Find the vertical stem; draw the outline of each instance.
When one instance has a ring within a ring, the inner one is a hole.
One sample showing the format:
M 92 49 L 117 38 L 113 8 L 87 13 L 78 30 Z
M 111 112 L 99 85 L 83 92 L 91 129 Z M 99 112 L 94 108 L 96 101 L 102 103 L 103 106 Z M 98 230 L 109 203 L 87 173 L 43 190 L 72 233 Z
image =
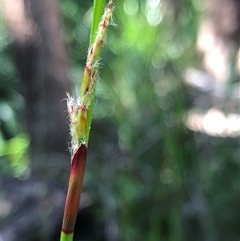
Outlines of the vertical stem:
M 66 237 L 69 236 L 73 236 L 75 224 L 77 216 L 78 209 L 80 201 L 80 195 L 81 195 L 83 179 L 84 175 L 85 167 L 87 152 L 87 148 L 85 145 L 81 145 L 77 152 L 75 154 L 72 160 L 68 191 L 66 201 L 64 214 L 62 228 L 62 232 Z
M 102 14 L 104 10 L 105 2 L 105 0 L 94 0 L 93 9 L 93 14 L 92 21 L 91 30 L 90 34 L 89 47 L 92 45 L 97 31 L 98 25 L 101 19 Z M 87 126 L 86 143 L 88 144 L 89 139 L 91 122 L 92 118 L 93 106 L 93 101 L 91 101 L 91 103 L 87 112 L 88 117 L 90 117 L 87 120 Z
M 98 70 L 96 64 L 100 54 L 101 49 L 103 45 L 106 32 L 112 13 L 112 1 L 110 0 L 102 17 L 105 0 L 95 0 L 94 3 L 93 16 L 90 40 L 90 45 L 81 85 L 79 100 L 74 100 L 68 93 L 68 110 L 71 123 L 72 145 L 71 149 L 72 153 L 71 161 L 72 161 L 68 190 L 65 206 L 61 235 L 60 241 L 72 241 L 73 239 L 74 229 L 77 216 L 84 175 L 87 152 L 87 148 L 89 137 L 92 115 L 93 103 L 95 92 L 96 82 Z
M 102 16 L 105 4 L 105 0 L 94 0 L 93 9 L 92 22 L 90 36 L 89 47 L 91 46 L 94 40 L 95 35 L 98 27 L 98 25 L 101 19 L 101 15 Z

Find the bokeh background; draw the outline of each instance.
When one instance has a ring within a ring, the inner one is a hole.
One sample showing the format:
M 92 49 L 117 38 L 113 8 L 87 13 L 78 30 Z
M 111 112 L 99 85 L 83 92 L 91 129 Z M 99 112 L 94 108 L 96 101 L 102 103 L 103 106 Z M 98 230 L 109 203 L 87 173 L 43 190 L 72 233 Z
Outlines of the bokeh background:
M 114 13 L 100 61 L 101 70 L 97 88 L 84 184 L 74 241 L 235 241 L 240 239 L 240 138 L 240 114 L 239 110 L 240 66 L 239 36 L 240 32 L 240 2 L 236 0 L 128 0 L 116 1 Z M 1 24 L 1 89 L 0 106 L 1 172 L 0 241 L 46 241 L 59 240 L 64 205 L 70 167 L 70 157 L 68 146 L 70 141 L 66 102 L 66 91 L 75 95 L 80 85 L 88 47 L 93 1 L 73 0 L 48 1 L 22 0 L 3 0 Z

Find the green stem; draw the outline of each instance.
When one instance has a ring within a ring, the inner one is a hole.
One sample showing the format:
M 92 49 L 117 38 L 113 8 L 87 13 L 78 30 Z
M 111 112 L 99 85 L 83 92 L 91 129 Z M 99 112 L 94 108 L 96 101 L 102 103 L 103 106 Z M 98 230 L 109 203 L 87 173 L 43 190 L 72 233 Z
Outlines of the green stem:
M 98 27 L 98 25 L 101 19 L 101 17 L 103 13 L 105 4 L 105 0 L 94 0 L 93 7 L 93 12 L 91 28 L 90 36 L 89 47 L 91 46 L 94 40 L 95 35 Z
M 61 236 L 60 241 L 72 241 L 73 239 L 73 234 L 66 234 L 63 232 L 61 232 Z
M 99 22 L 100 22 L 102 14 L 103 14 L 105 4 L 105 0 L 94 0 L 93 9 L 93 13 L 91 29 L 90 36 L 89 44 L 89 48 L 90 48 L 94 40 L 94 36 L 95 37 Z M 86 141 L 87 146 L 88 144 L 90 132 L 91 122 L 92 118 L 93 106 L 93 100 L 92 100 L 88 110 L 87 117 L 88 115 L 87 122 L 87 126 Z
M 95 91 L 96 81 L 98 69 L 96 65 L 101 49 L 103 45 L 107 27 L 112 13 L 112 1 L 110 1 L 103 15 L 105 1 L 106 0 L 95 0 L 93 8 L 93 17 L 91 29 L 91 33 L 89 46 L 89 50 L 80 90 L 79 100 L 75 101 L 68 93 L 68 110 L 71 123 L 72 145 L 71 169 L 68 190 L 66 200 L 61 234 L 60 241 L 72 241 L 73 239 L 74 229 L 77 216 L 84 174 L 87 154 L 87 146 L 89 138 L 90 129 Z M 101 20 L 102 13 L 103 16 Z

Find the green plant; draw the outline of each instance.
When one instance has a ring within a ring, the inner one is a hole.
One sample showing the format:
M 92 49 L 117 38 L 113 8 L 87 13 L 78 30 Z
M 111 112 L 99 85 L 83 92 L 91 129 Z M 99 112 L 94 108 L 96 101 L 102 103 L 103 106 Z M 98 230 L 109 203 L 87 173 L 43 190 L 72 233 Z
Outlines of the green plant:
M 98 75 L 98 61 L 101 49 L 103 45 L 106 32 L 112 14 L 113 2 L 110 0 L 103 15 L 100 22 L 99 21 L 103 11 L 105 0 L 95 0 L 93 10 L 93 19 L 89 46 L 90 46 L 84 71 L 80 91 L 79 98 L 76 100 L 68 94 L 68 100 L 67 102 L 70 121 L 72 139 L 71 148 L 71 168 L 68 191 L 66 200 L 60 241 L 69 241 L 73 240 L 74 229 L 77 216 L 80 199 L 87 155 L 87 149 L 89 137 L 93 106 L 94 95 L 95 95 L 96 82 Z

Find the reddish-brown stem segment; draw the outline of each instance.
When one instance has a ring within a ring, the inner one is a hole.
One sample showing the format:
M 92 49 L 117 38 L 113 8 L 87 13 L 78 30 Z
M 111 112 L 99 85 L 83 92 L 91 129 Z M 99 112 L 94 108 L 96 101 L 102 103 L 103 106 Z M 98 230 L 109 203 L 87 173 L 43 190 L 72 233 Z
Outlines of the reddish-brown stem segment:
M 89 50 L 83 76 L 80 92 L 80 96 L 79 100 L 74 100 L 68 93 L 68 110 L 71 123 L 72 145 L 71 147 L 72 161 L 68 191 L 66 199 L 61 236 L 61 241 L 72 241 L 75 224 L 77 216 L 84 175 L 87 152 L 87 146 L 89 135 L 94 95 L 98 70 L 97 63 L 104 40 L 106 32 L 112 13 L 113 2 L 110 0 L 100 22 L 96 36 Z
M 70 176 L 69 183 L 68 191 L 66 199 L 64 214 L 62 228 L 62 232 L 69 234 L 73 233 L 78 211 L 80 201 L 80 197 L 82 189 L 82 185 L 83 181 L 85 166 L 87 154 L 87 147 L 85 144 L 81 144 L 81 145 L 77 151 L 74 155 L 72 159 Z

